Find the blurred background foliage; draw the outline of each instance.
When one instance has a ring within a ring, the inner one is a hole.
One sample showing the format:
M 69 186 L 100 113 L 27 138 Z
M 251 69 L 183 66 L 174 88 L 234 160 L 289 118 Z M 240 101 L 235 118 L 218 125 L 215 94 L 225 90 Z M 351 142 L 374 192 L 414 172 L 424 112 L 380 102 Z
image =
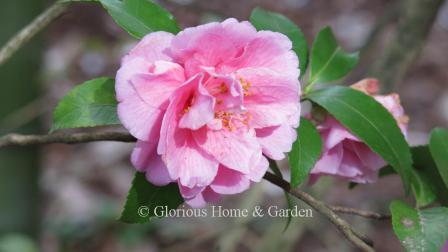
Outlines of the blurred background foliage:
M 329 222 L 316 213 L 312 219 L 295 218 L 286 232 L 282 233 L 286 220 L 278 218 L 221 219 L 217 218 L 165 219 L 142 225 L 121 224 L 117 220 L 134 172 L 128 160 L 132 144 L 116 143 L 91 143 L 77 146 L 55 145 L 0 150 L 0 252 L 21 251 L 255 251 L 353 251 L 352 247 Z M 117 26 L 99 5 L 79 3 L 74 5 L 6 64 L 0 66 L 0 132 L 45 133 L 51 126 L 51 113 L 58 100 L 75 85 L 98 76 L 114 76 L 121 58 L 136 42 Z M 183 28 L 230 17 L 246 20 L 254 7 L 258 6 L 284 14 L 296 22 L 304 32 L 310 44 L 321 27 L 330 25 L 344 48 L 350 51 L 361 50 L 362 56 L 360 65 L 343 83 L 347 85 L 370 75 L 382 77 L 382 70 L 396 63 L 384 61 L 387 52 L 403 25 L 399 25 L 410 8 L 417 0 L 390 1 L 386 0 L 312 0 L 162 0 L 157 1 L 173 13 Z M 417 58 L 407 59 L 407 73 L 394 78 L 385 78 L 384 90 L 393 90 L 401 95 L 403 105 L 411 118 L 409 140 L 412 145 L 424 144 L 431 127 L 448 125 L 448 56 L 448 4 L 433 0 L 437 6 L 426 13 L 431 30 L 425 45 Z M 400 179 L 394 175 L 381 179 L 377 184 L 359 186 L 349 191 L 346 182 L 329 178 L 322 179 L 315 186 L 303 188 L 317 197 L 329 203 L 387 213 L 390 200 L 403 196 Z M 0 10 L 0 46 L 50 4 L 44 0 L 3 0 Z M 264 181 L 241 195 L 224 197 L 222 204 L 230 208 L 250 208 L 256 205 L 271 205 L 286 206 L 282 191 Z M 388 221 L 378 222 L 351 216 L 344 216 L 361 231 L 373 238 L 377 251 L 400 251 L 401 247 Z M 421 48 L 416 48 L 412 53 L 418 54 Z M 308 208 L 299 201 L 299 207 Z M 419 24 L 415 24 L 415 30 L 419 30 Z

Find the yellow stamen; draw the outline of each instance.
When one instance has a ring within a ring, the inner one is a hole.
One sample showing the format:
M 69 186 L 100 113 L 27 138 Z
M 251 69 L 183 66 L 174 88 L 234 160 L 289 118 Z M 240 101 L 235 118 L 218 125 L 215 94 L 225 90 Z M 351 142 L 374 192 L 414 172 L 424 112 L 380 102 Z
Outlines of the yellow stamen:
M 249 87 L 250 88 L 252 84 L 248 81 L 247 81 L 242 78 L 240 78 L 240 82 L 242 86 L 244 96 L 246 96 L 250 95 L 249 91 Z

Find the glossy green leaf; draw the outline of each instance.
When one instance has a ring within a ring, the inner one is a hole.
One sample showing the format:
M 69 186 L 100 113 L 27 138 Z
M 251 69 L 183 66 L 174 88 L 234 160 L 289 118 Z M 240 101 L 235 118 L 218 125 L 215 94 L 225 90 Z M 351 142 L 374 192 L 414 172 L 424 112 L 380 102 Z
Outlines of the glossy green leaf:
M 291 151 L 288 155 L 289 162 L 291 171 L 291 186 L 296 187 L 305 181 L 308 177 L 309 173 L 319 158 L 321 154 L 322 142 L 321 138 L 316 128 L 313 123 L 306 119 L 302 117 L 301 119 L 299 128 L 297 130 L 298 138 L 294 143 Z
M 159 31 L 165 31 L 176 34 L 180 30 L 173 16 L 166 10 L 157 4 L 150 0 L 99 0 L 99 1 L 112 17 L 119 26 L 120 26 L 133 36 L 139 39 L 152 32 Z
M 390 113 L 379 103 L 374 98 L 356 90 L 345 87 L 332 87 L 312 92 L 306 97 L 324 108 L 355 135 L 369 146 L 372 150 L 380 155 L 387 163 L 391 164 L 400 175 L 403 181 L 406 190 L 408 193 L 410 183 L 412 164 L 410 149 L 396 121 Z
M 310 83 L 317 83 L 315 82 L 323 83 L 337 80 L 343 77 L 351 71 L 357 63 L 359 59 L 359 53 L 345 53 L 338 44 L 334 35 L 330 27 L 326 27 L 319 32 L 313 44 L 311 55 L 311 62 Z
M 278 13 L 270 12 L 258 7 L 252 11 L 250 18 L 251 23 L 255 26 L 257 30 L 268 30 L 281 33 L 287 36 L 292 42 L 294 51 L 297 55 L 299 59 L 300 69 L 300 75 L 302 76 L 306 72 L 308 61 L 308 46 L 304 35 L 300 28 L 295 25 L 290 19 L 285 16 Z
M 443 180 L 445 184 L 446 188 L 448 188 L 448 129 L 436 128 L 431 132 L 429 144 L 430 151 L 439 171 L 440 175 Z
M 413 192 L 416 200 L 417 207 L 424 207 L 434 202 L 437 198 L 436 189 L 434 185 L 431 180 L 430 176 L 423 171 L 414 169 L 412 170 L 411 187 Z
M 441 248 L 448 239 L 448 208 L 442 207 L 433 208 L 421 210 L 414 209 L 399 201 L 395 201 L 391 203 L 390 209 L 392 214 L 392 222 L 394 231 L 403 246 L 408 251 L 416 251 L 439 252 Z
M 445 185 L 439 173 L 436 165 L 429 150 L 429 146 L 417 146 L 411 148 L 414 165 L 419 174 L 425 174 L 422 176 L 426 176 L 427 184 L 428 184 L 427 188 L 431 189 L 436 196 L 438 201 L 442 204 L 446 206 L 448 205 L 448 189 Z
M 117 102 L 115 96 L 114 80 L 110 78 L 98 78 L 86 82 L 77 86 L 64 96 L 57 106 L 53 114 L 53 122 L 52 131 L 60 129 L 98 126 L 120 124 L 120 122 L 117 116 Z
M 169 184 L 165 186 L 159 187 L 153 185 L 146 180 L 144 173 L 136 172 L 129 192 L 126 201 L 120 220 L 127 223 L 144 223 L 150 221 L 151 218 L 158 217 L 163 214 L 163 211 L 175 209 L 184 202 L 179 190 L 178 185 L 174 183 Z

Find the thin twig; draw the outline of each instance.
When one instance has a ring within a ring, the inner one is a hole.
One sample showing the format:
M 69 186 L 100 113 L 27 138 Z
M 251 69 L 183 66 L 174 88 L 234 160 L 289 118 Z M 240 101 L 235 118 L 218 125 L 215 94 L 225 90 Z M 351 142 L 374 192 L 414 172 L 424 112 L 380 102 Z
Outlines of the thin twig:
M 332 211 L 345 214 L 355 215 L 366 218 L 378 220 L 386 220 L 391 219 L 391 215 L 389 214 L 382 214 L 370 211 L 362 210 L 339 206 L 329 206 Z
M 58 1 L 51 5 L 48 9 L 42 13 L 28 25 L 21 30 L 4 45 L 0 50 L 0 65 L 6 62 L 9 58 L 32 38 L 52 21 L 61 15 L 66 9 L 69 2 L 60 2 Z
M 353 230 L 351 227 L 351 225 L 341 218 L 324 203 L 316 199 L 307 193 L 296 189 L 292 189 L 289 183 L 281 178 L 267 171 L 263 178 L 274 184 L 278 186 L 292 195 L 303 201 L 328 218 L 344 235 L 348 240 L 352 242 L 355 246 L 364 251 L 374 251 L 370 245 L 373 244 L 369 239 Z
M 263 177 L 268 181 L 280 187 L 292 195 L 303 201 L 324 215 L 334 224 L 335 224 L 348 239 L 359 248 L 365 251 L 374 251 L 370 246 L 372 243 L 369 239 L 353 230 L 349 224 L 338 216 L 336 212 L 355 215 L 378 220 L 388 219 L 391 216 L 357 209 L 344 207 L 327 205 L 308 194 L 297 189 L 292 189 L 289 183 L 281 178 L 269 172 Z M 91 133 L 54 134 L 46 135 L 32 135 L 10 134 L 0 137 L 0 148 L 12 146 L 25 146 L 41 144 L 59 143 L 70 144 L 82 143 L 100 141 L 136 142 L 135 138 L 129 134 L 124 132 L 95 132 Z
M 131 142 L 135 142 L 136 140 L 134 137 L 127 133 L 121 132 L 96 132 L 94 133 L 84 133 L 62 134 L 36 135 L 32 135 L 10 134 L 0 137 L 0 148 L 4 147 L 13 146 L 25 146 L 42 144 L 59 143 L 70 144 L 83 143 L 97 141 L 108 141 Z

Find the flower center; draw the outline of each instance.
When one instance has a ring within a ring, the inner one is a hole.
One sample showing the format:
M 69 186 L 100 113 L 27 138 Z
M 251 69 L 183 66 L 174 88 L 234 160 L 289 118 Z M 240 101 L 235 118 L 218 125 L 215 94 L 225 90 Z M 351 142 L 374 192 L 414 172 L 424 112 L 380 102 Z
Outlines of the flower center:
M 248 125 L 251 118 L 251 117 L 250 113 L 246 112 L 240 112 L 234 113 L 236 112 L 220 111 L 216 111 L 214 115 L 216 119 L 217 119 L 221 120 L 222 126 L 225 129 L 230 131 L 234 131 L 243 128 L 247 128 Z
M 242 78 L 239 79 L 242 87 L 244 96 L 248 96 L 250 95 L 249 90 L 249 89 L 251 86 L 252 85 L 251 82 L 247 81 Z

